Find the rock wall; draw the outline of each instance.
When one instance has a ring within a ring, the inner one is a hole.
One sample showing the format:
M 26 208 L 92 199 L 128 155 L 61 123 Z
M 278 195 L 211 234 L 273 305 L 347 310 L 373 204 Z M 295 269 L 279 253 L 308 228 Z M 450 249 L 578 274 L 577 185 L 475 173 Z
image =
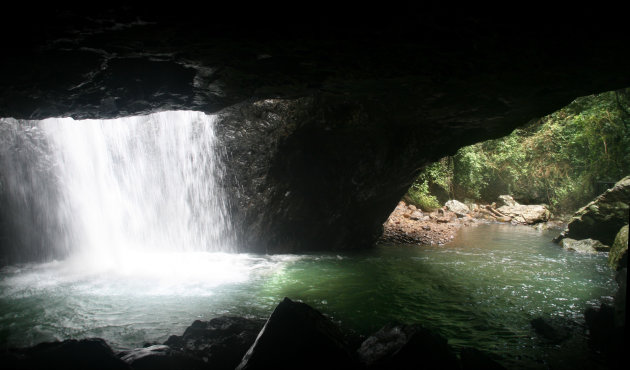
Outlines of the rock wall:
M 572 217 L 565 230 L 553 240 L 559 242 L 565 238 L 570 238 L 579 240 L 589 238 L 597 240 L 609 247 L 613 245 L 616 235 L 623 226 L 628 224 L 630 213 L 630 176 L 627 176 L 617 182 L 614 187 L 607 190 L 602 194 L 577 211 Z
M 534 9 L 497 15 L 479 7 L 455 9 L 410 4 L 373 9 L 362 6 L 328 6 L 323 2 L 309 11 L 287 15 L 265 4 L 251 8 L 223 4 L 207 10 L 182 6 L 71 7 L 61 4 L 24 8 L 22 13 L 7 13 L 0 33 L 6 51 L 0 61 L 0 117 L 39 119 L 48 117 L 107 118 L 177 109 L 197 110 L 220 114 L 219 135 L 225 144 L 229 175 L 226 181 L 242 250 L 286 252 L 320 249 L 368 248 L 379 236 L 382 223 L 423 166 L 468 144 L 505 135 L 517 126 L 558 109 L 578 96 L 630 86 L 627 64 L 630 52 L 625 46 L 623 21 L 613 21 L 624 13 L 590 8 L 588 14 L 575 10 Z

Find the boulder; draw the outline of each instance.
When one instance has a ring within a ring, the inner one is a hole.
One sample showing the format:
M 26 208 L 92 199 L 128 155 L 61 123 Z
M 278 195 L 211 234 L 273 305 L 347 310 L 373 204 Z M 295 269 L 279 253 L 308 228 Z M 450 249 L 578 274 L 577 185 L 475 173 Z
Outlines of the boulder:
M 354 363 L 348 345 L 340 329 L 329 319 L 316 310 L 303 303 L 285 299 L 277 306 L 265 324 L 254 343 L 243 358 L 237 369 L 241 370 L 262 369 L 315 369 L 354 368 Z
M 121 360 L 128 364 L 135 370 L 188 370 L 203 369 L 207 366 L 202 360 L 172 349 L 166 345 L 154 345 L 144 348 L 139 348 L 124 352 L 121 357 Z
M 360 362 L 369 369 L 415 369 L 419 368 L 430 369 L 458 369 L 459 367 L 456 357 L 448 345 L 447 340 L 437 333 L 418 324 L 410 325 L 388 324 L 363 342 L 357 352 L 358 357 Z
M 422 212 L 420 210 L 416 210 L 411 213 L 409 218 L 412 220 L 422 220 L 424 216 Z
M 445 207 L 449 210 L 453 212 L 457 215 L 461 217 L 469 213 L 470 209 L 463 203 L 456 200 L 450 200 L 445 203 Z
M 582 253 L 595 253 L 604 251 L 608 251 L 610 248 L 597 240 L 589 239 L 577 240 L 569 238 L 564 238 L 559 244 L 565 249 Z
M 621 228 L 617 234 L 610 250 L 609 257 L 608 261 L 610 266 L 617 271 L 627 266 L 628 240 L 628 232 L 630 226 L 626 225 Z
M 500 195 L 498 198 L 498 204 L 501 206 L 507 206 L 512 207 L 518 205 L 518 203 L 514 200 L 512 196 L 508 195 Z
M 499 197 L 500 201 L 504 205 L 496 209 L 506 217 L 511 218 L 511 222 L 515 224 L 535 224 L 541 222 L 547 222 L 550 218 L 551 214 L 545 205 L 524 205 L 517 203 L 510 195 L 504 195 Z
M 554 241 L 557 242 L 565 238 L 581 239 L 590 238 L 597 240 L 606 245 L 612 245 L 619 229 L 628 223 L 629 214 L 630 192 L 630 176 L 626 176 L 611 188 L 577 211 L 573 216 L 567 227 Z
M 0 355 L 0 362 L 3 369 L 94 369 L 131 370 L 131 368 L 127 363 L 116 357 L 109 345 L 103 339 L 97 338 L 77 340 L 72 339 L 59 342 L 51 342 L 41 343 L 32 347 L 21 349 L 8 350 Z
M 264 320 L 256 320 L 239 317 L 223 316 L 207 321 L 196 320 L 187 328 L 182 336 L 171 336 L 164 344 L 172 348 L 202 360 L 213 369 L 233 369 L 237 366 L 244 355 L 253 343 L 264 324 Z

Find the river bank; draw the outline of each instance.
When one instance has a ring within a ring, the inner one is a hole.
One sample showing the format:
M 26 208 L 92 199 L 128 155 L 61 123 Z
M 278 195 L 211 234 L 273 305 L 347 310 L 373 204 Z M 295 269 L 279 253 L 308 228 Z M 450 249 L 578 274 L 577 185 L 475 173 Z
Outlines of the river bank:
M 529 222 L 521 222 L 515 217 L 511 217 L 502 212 L 500 206 L 497 210 L 496 204 L 486 205 L 473 205 L 472 209 L 457 209 L 452 203 L 431 212 L 424 212 L 413 205 L 400 201 L 383 226 L 383 233 L 378 243 L 394 243 L 424 245 L 440 245 L 445 244 L 453 240 L 458 230 L 463 227 L 469 227 L 481 224 L 497 223 L 514 224 L 528 224 L 538 229 L 556 229 L 560 230 L 566 226 L 566 220 L 559 218 L 545 218 L 538 220 L 533 219 Z M 468 207 L 461 203 L 457 202 L 460 207 Z

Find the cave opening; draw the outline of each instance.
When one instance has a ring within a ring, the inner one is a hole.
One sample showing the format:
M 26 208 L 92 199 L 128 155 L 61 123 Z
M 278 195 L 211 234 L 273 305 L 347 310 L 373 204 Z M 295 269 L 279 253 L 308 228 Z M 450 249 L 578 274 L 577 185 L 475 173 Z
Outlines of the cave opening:
M 9 358 L 23 368 L 56 343 L 34 347 L 37 343 L 103 337 L 110 357 L 139 369 L 142 360 L 181 361 L 183 354 L 214 368 L 214 347 L 203 341 L 193 349 L 183 346 L 206 338 L 214 325 L 251 320 L 255 325 L 242 344 L 230 369 L 238 364 L 278 302 L 287 296 L 316 308 L 345 329 L 351 354 L 376 337 L 365 338 L 391 322 L 428 325 L 442 336 L 431 344 L 447 343 L 466 369 L 465 353 L 473 346 L 508 368 L 574 368 L 594 364 L 584 340 L 584 307 L 613 294 L 616 283 L 601 253 L 583 255 L 565 251 L 549 241 L 552 232 L 524 226 L 481 225 L 445 247 L 403 248 L 396 243 L 374 245 L 388 214 L 413 181 L 418 169 L 475 142 L 501 137 L 528 120 L 551 113 L 578 96 L 629 86 L 624 12 L 611 7 L 527 7 L 497 15 L 476 5 L 454 10 L 450 5 L 317 6 L 289 17 L 268 4 L 250 7 L 210 4 L 210 11 L 184 6 L 65 6 L 55 3 L 45 7 L 25 6 L 2 22 L 0 36 L 8 50 L 0 62 L 0 117 L 47 119 L 51 117 L 110 118 L 177 110 L 210 113 L 218 141 L 184 140 L 189 148 L 209 148 L 226 162 L 186 169 L 195 158 L 211 163 L 214 157 L 165 150 L 154 141 L 130 140 L 117 151 L 98 155 L 97 137 L 110 144 L 117 142 L 103 132 L 63 136 L 84 154 L 59 162 L 64 152 L 53 150 L 55 135 L 47 136 L 38 128 L 18 133 L 3 130 L 1 153 L 6 154 L 6 140 L 18 137 L 26 146 L 8 156 L 21 159 L 1 168 L 0 223 L 0 347 L 30 347 L 0 352 L 0 363 Z M 126 161 L 131 157 L 142 159 L 151 151 L 179 177 Z M 338 368 L 318 347 L 308 357 L 295 350 L 297 367 L 314 358 L 329 362 L 314 368 Z M 117 195 L 97 202 L 86 201 L 99 180 L 106 180 L 102 194 Z M 282 362 L 287 359 L 287 342 L 300 343 L 292 337 L 271 342 Z M 166 144 L 180 139 L 180 130 L 168 131 L 152 138 Z M 540 332 L 531 325 L 539 318 L 561 330 Z M 411 348 L 423 364 L 435 346 Z M 172 334 L 201 332 L 203 338 L 174 338 Z M 223 196 L 206 198 L 203 194 L 223 189 Z M 182 192 L 170 192 L 170 184 L 184 184 Z M 8 183 L 6 174 L 22 181 L 18 187 Z M 55 179 L 54 184 L 40 182 L 44 173 Z M 189 185 L 204 176 L 202 190 Z M 86 353 L 82 348 L 64 352 L 71 356 Z M 147 182 L 157 186 L 158 192 L 148 191 Z M 98 167 L 102 176 L 89 176 Z M 91 157 L 98 165 L 85 165 Z
M 553 347 L 530 334 L 532 317 L 546 317 L 583 324 L 583 308 L 603 296 L 612 296 L 615 285 L 611 272 L 600 268 L 605 258 L 566 253 L 550 242 L 552 232 L 523 227 L 481 226 L 461 236 L 447 246 L 404 247 L 390 242 L 362 252 L 319 252 L 270 255 L 234 252 L 235 233 L 222 180 L 230 170 L 222 160 L 226 155 L 214 132 L 217 117 L 193 111 L 170 111 L 143 116 L 106 120 L 51 119 L 40 121 L 2 120 L 2 163 L 3 226 L 17 234 L 3 233 L 15 238 L 2 247 L 22 248 L 4 254 L 16 258 L 1 270 L 0 301 L 13 315 L 0 318 L 0 338 L 5 346 L 29 346 L 45 341 L 96 336 L 104 338 L 116 350 L 126 351 L 146 343 L 159 343 L 188 326 L 192 318 L 207 320 L 222 314 L 265 319 L 284 295 L 305 302 L 331 316 L 338 324 L 367 336 L 389 322 L 431 322 L 457 351 L 473 345 L 509 366 L 533 366 L 553 355 Z M 571 345 L 583 345 L 579 336 Z M 57 304 L 41 311 L 53 301 Z

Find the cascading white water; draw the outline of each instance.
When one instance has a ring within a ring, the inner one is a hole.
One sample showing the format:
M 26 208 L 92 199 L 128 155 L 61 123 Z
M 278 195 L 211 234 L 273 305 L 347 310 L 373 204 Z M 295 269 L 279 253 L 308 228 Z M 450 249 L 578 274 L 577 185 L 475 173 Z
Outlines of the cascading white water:
M 5 144 L 2 163 L 5 193 L 25 200 L 19 207 L 27 207 L 41 219 L 39 223 L 52 229 L 47 243 L 63 250 L 72 257 L 81 256 L 82 263 L 92 267 L 101 266 L 123 265 L 143 254 L 147 265 L 147 251 L 155 255 L 179 252 L 233 252 L 232 231 L 225 200 L 220 183 L 224 173 L 214 131 L 214 117 L 199 112 L 173 111 L 119 119 L 76 121 L 70 118 L 59 118 L 36 121 L 2 120 L 3 136 L 13 138 L 12 153 Z M 176 264 L 170 256 L 164 264 Z

